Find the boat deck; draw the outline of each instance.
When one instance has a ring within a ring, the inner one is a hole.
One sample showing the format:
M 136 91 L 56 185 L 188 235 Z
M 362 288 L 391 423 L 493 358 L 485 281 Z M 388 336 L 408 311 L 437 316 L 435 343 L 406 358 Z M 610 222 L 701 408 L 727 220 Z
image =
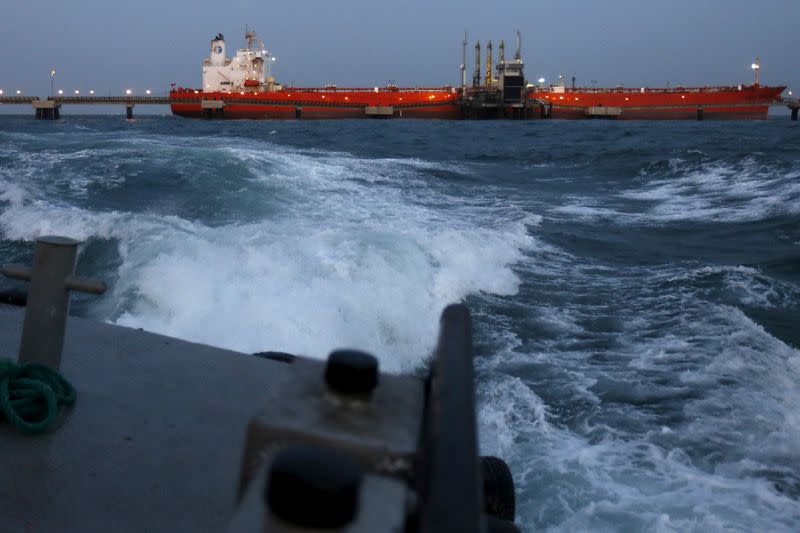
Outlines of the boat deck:
M 9 532 L 67 532 L 224 531 L 233 514 L 247 423 L 281 381 L 301 379 L 304 373 L 321 373 L 322 363 L 296 357 L 291 364 L 255 357 L 136 330 L 69 317 L 60 372 L 77 388 L 77 403 L 67 411 L 58 429 L 43 435 L 22 435 L 4 421 L 0 421 L 0 529 Z M 16 360 L 24 309 L 0 304 L 0 338 L 3 348 L 2 356 Z

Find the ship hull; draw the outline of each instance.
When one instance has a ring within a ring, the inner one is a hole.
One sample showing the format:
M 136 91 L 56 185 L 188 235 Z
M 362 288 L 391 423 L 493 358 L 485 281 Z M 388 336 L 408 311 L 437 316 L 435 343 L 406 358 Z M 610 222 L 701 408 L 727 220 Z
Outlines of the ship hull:
M 307 119 L 315 120 L 336 119 L 391 118 L 458 119 L 462 116 L 458 104 L 458 95 L 448 88 L 426 90 L 410 89 L 391 89 L 375 91 L 329 90 L 288 90 L 260 93 L 240 94 L 176 91 L 170 94 L 173 114 L 189 118 L 234 119 Z
M 784 92 L 785 87 L 742 86 L 738 87 L 689 88 L 685 89 L 566 89 L 562 91 L 539 91 L 530 93 L 527 97 L 548 108 L 547 117 L 561 119 L 672 120 L 755 120 L 768 118 L 769 106 Z
M 519 113 L 500 113 L 500 107 L 490 113 L 484 110 L 474 116 L 461 100 L 461 94 L 449 88 L 419 89 L 291 89 L 268 92 L 214 93 L 181 89 L 170 93 L 172 113 L 189 118 L 228 119 L 312 119 L 413 118 L 430 119 L 495 118 L 615 119 L 620 120 L 755 120 L 767 118 L 770 106 L 786 88 L 755 86 L 658 89 L 577 89 L 555 88 L 548 91 L 534 90 L 526 93 Z

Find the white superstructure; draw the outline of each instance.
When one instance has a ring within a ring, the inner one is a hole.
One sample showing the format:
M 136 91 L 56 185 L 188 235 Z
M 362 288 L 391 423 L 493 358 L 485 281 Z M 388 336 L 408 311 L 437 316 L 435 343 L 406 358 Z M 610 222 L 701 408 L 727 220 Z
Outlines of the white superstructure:
M 247 47 L 237 50 L 236 55 L 231 59 L 226 58 L 226 46 L 223 34 L 218 34 L 211 40 L 210 55 L 203 61 L 203 91 L 208 92 L 224 92 L 229 93 L 247 91 L 268 91 L 281 89 L 271 76 L 271 63 L 276 60 L 269 51 L 265 49 L 263 42 L 256 47 L 256 33 L 248 30 L 245 34 Z

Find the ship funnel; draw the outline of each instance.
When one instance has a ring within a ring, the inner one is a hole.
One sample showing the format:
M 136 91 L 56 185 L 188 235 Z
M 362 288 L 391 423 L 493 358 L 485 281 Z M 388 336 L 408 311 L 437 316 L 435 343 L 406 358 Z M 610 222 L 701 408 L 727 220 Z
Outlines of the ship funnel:
M 224 66 L 226 54 L 224 37 L 220 32 L 211 40 L 209 62 L 211 66 Z

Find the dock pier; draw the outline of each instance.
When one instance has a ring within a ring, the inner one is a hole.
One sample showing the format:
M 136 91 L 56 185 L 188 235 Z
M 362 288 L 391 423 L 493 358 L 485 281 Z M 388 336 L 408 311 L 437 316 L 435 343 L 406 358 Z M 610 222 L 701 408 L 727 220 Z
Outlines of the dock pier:
M 170 98 L 166 96 L 123 96 L 119 97 L 89 96 L 60 96 L 50 97 L 44 100 L 34 96 L 0 96 L 0 105 L 32 105 L 37 120 L 59 120 L 61 116 L 60 110 L 63 105 L 117 105 L 124 106 L 126 110 L 126 119 L 134 119 L 133 110 L 135 105 L 170 105 Z

